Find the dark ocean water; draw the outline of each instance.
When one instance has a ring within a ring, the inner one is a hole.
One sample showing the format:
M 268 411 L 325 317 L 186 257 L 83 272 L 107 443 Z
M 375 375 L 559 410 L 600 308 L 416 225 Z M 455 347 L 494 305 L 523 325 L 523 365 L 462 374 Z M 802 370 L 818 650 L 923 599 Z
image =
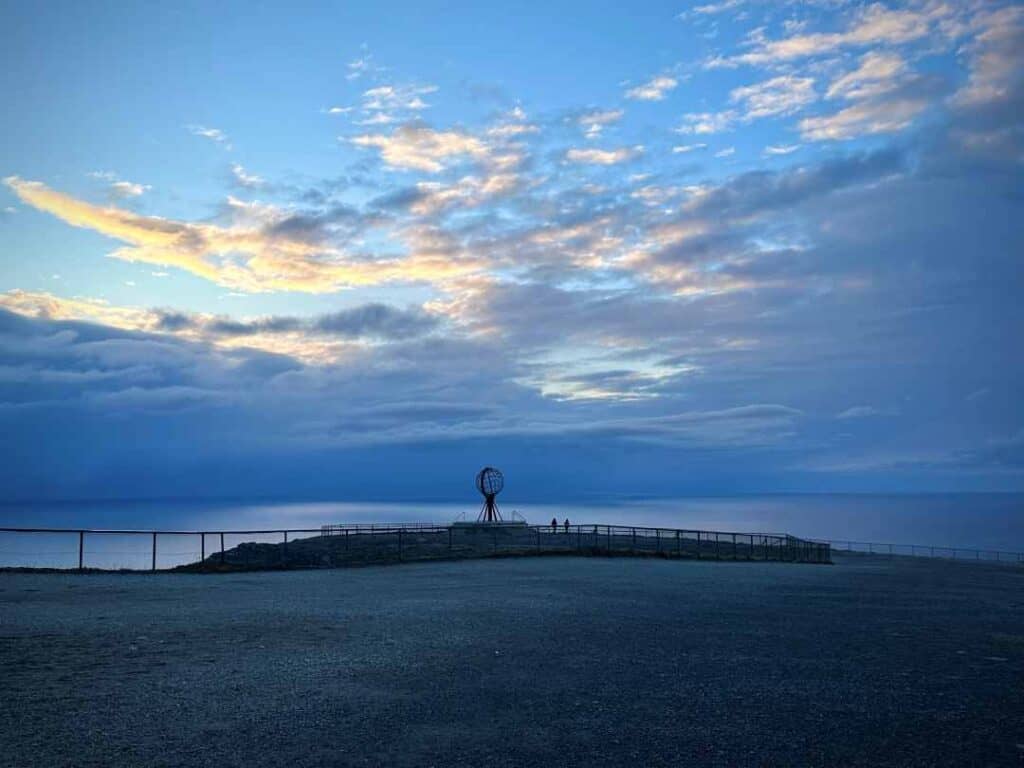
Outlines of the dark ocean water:
M 792 495 L 692 498 L 638 501 L 606 505 L 567 505 L 517 504 L 511 497 L 501 505 L 506 512 L 515 510 L 534 523 L 547 523 L 554 517 L 574 523 L 610 523 L 747 532 L 782 532 L 810 538 L 901 543 L 1024 551 L 1024 494 L 939 494 L 931 495 Z M 356 522 L 449 522 L 462 514 L 474 518 L 479 507 L 472 498 L 463 503 L 235 502 L 174 501 L 30 503 L 0 505 L 0 525 L 105 528 L 208 529 L 316 528 L 325 523 Z

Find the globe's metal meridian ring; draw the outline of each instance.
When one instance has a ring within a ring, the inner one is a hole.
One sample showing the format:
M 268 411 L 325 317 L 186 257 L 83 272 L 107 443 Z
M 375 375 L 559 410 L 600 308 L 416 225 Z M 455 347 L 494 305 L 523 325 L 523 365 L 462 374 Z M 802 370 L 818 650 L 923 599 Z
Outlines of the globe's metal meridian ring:
M 502 490 L 504 485 L 504 479 L 501 471 L 492 467 L 485 467 L 476 475 L 476 486 L 479 492 L 486 497 L 492 498 Z

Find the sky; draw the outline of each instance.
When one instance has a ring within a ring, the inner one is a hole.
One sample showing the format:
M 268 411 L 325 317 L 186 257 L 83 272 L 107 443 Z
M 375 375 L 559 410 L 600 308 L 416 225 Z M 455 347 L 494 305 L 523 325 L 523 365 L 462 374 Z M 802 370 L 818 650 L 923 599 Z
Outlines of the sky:
M 1 499 L 216 497 L 462 499 L 481 465 L 499 465 L 519 496 L 557 501 L 693 494 L 1024 490 L 1024 268 L 1024 5 L 998 2 L 723 1 L 706 3 L 542 3 L 522 9 L 487 3 L 0 3 L 0 359 Z

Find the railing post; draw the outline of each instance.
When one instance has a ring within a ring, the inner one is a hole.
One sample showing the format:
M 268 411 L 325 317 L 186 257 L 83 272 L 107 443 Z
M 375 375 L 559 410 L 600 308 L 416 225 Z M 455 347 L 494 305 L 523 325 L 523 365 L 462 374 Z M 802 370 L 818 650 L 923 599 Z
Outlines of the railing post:
M 715 560 L 721 560 L 720 545 L 720 536 L 717 532 L 715 535 Z
M 152 536 L 152 553 L 151 570 L 154 571 L 156 570 L 156 562 L 157 540 L 157 533 L 153 531 Z
M 287 563 L 288 549 L 288 536 L 287 531 L 283 531 L 282 563 L 283 567 L 287 568 L 288 562 Z
M 677 547 L 676 546 L 677 553 L 677 557 L 681 557 L 682 552 L 681 551 L 681 542 L 680 531 L 677 529 L 675 533 L 676 537 Z
M 579 551 L 582 547 L 582 526 L 577 525 L 577 550 Z
M 697 542 L 697 559 L 701 559 L 701 531 L 698 529 L 696 538 Z
M 403 558 L 403 532 L 400 527 L 398 530 L 398 552 L 400 562 Z
M 84 531 L 79 531 L 78 563 L 78 570 L 82 572 L 84 565 Z
M 224 536 L 223 531 L 219 533 L 220 547 L 220 562 L 223 566 L 225 559 Z
M 452 537 L 452 528 L 450 525 L 448 528 L 448 548 L 451 553 L 453 548 Z
M 737 545 L 736 534 L 732 532 L 732 559 L 734 560 L 738 559 L 737 556 Z
M 607 550 L 609 555 L 611 554 L 612 542 L 611 525 L 606 526 L 607 536 Z
M 536 536 L 536 547 L 538 554 L 541 550 L 541 542 L 540 531 L 539 527 L 535 530 Z
M 632 529 L 632 549 L 636 551 L 636 529 L 634 526 Z
M 200 534 L 201 536 L 201 564 L 205 565 L 205 534 L 204 532 Z

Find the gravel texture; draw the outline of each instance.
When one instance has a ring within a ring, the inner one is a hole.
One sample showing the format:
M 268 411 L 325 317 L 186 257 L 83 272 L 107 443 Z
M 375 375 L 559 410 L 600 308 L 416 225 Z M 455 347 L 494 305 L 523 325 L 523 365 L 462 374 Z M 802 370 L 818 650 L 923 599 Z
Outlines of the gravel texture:
M 559 557 L 423 563 L 355 569 L 252 573 L 124 575 L 0 574 L 0 766 L 361 766 L 830 765 L 1024 765 L 1024 570 L 1016 567 L 837 556 L 835 566 Z

